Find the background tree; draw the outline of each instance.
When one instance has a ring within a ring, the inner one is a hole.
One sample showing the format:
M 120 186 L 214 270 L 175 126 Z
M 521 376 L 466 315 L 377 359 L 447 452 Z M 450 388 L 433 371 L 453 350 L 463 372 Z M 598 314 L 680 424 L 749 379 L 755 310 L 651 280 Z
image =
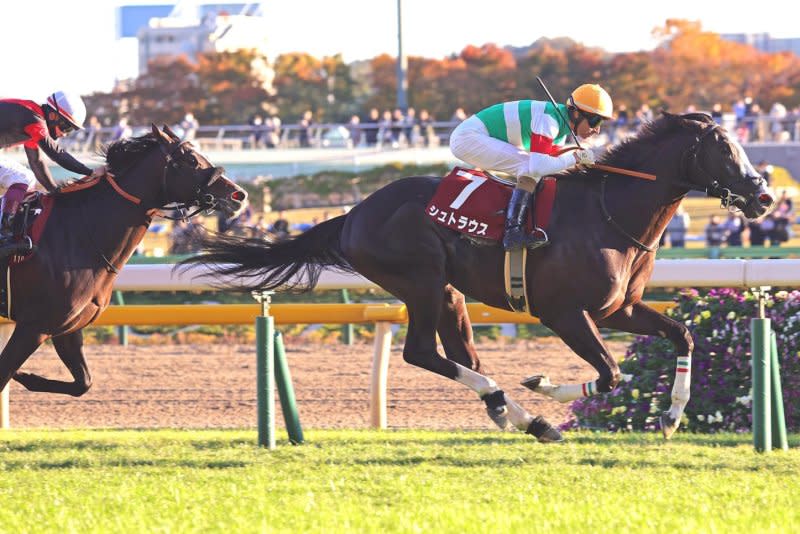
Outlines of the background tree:
M 274 64 L 275 74 L 276 105 L 282 118 L 287 122 L 299 120 L 306 110 L 311 110 L 318 122 L 333 122 L 346 120 L 359 106 L 354 100 L 356 85 L 352 78 L 349 67 L 345 63 L 340 55 L 319 59 L 305 53 L 290 53 L 278 56 Z
M 710 110 L 717 102 L 727 111 L 734 101 L 749 95 L 766 111 L 777 101 L 790 109 L 800 105 L 800 57 L 790 53 L 765 53 L 747 45 L 726 41 L 713 32 L 704 31 L 698 22 L 670 19 L 652 32 L 662 43 L 653 51 L 613 54 L 583 45 L 567 38 L 540 39 L 527 47 L 467 46 L 458 54 L 439 59 L 412 57 L 408 58 L 409 106 L 428 110 L 437 120 L 448 120 L 459 106 L 470 114 L 496 102 L 527 98 L 546 99 L 534 78 L 541 75 L 556 98 L 562 102 L 576 85 L 595 81 L 608 88 L 616 105 L 626 104 L 632 111 L 645 103 L 655 110 L 662 107 L 681 113 L 691 104 L 700 110 Z M 347 65 L 339 55 L 319 59 L 302 52 L 280 55 L 274 60 L 274 92 L 263 75 L 266 58 L 252 51 L 201 54 L 196 65 L 184 57 L 152 61 L 147 73 L 107 94 L 97 93 L 87 97 L 90 113 L 96 113 L 107 126 L 126 115 L 133 124 L 178 123 L 187 111 L 192 111 L 202 124 L 243 123 L 258 111 L 274 110 L 288 123 L 297 121 L 306 110 L 313 110 L 316 122 L 346 122 L 353 113 L 364 116 L 369 109 L 391 110 L 396 107 L 396 58 L 386 54 Z
M 187 111 L 193 112 L 201 124 L 247 123 L 253 114 L 264 111 L 271 99 L 266 79 L 255 67 L 263 60 L 263 55 L 251 50 L 242 50 L 234 52 L 208 53 L 199 56 L 196 70 L 197 88 L 200 90 L 193 101 L 186 101 Z

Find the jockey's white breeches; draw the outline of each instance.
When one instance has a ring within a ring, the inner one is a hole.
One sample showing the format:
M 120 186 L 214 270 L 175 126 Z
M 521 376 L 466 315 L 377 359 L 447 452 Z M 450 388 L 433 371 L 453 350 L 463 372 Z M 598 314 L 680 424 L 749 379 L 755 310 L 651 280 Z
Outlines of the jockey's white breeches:
M 557 173 L 575 164 L 574 156 L 570 153 L 555 157 L 537 153 L 530 153 L 523 149 L 501 140 L 492 138 L 483 122 L 476 116 L 471 116 L 456 127 L 450 138 L 450 149 L 457 158 L 472 166 L 489 171 L 498 171 L 513 175 L 516 179 L 523 175 L 537 180 L 542 176 Z
M 0 188 L 4 190 L 9 188 L 11 185 L 23 183 L 27 185 L 28 189 L 32 189 L 36 185 L 36 180 L 33 172 L 21 164 L 6 156 L 0 155 Z

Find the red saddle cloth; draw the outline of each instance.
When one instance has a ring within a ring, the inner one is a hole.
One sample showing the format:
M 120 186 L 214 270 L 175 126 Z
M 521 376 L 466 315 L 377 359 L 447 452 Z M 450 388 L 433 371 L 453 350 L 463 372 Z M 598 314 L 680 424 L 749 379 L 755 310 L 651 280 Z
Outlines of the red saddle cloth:
M 474 237 L 498 241 L 502 240 L 505 222 L 505 211 L 508 205 L 513 187 L 495 179 L 480 170 L 455 167 L 451 173 L 444 177 L 427 207 L 426 213 L 437 223 L 443 226 Z M 546 230 L 548 225 L 555 198 L 556 186 L 556 178 L 546 177 L 541 180 L 535 196 L 535 226 Z M 526 225 L 529 232 L 533 230 L 534 225 L 529 210 Z

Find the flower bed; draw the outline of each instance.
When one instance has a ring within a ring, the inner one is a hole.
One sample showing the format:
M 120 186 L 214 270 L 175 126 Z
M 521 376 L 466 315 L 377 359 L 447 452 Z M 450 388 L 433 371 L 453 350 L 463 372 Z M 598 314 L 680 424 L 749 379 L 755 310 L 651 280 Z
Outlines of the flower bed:
M 752 293 L 720 288 L 703 294 L 695 290 L 684 290 L 677 300 L 678 306 L 669 312 L 669 316 L 688 325 L 695 342 L 692 364 L 691 398 L 684 414 L 682 428 L 697 432 L 732 431 L 749 431 L 751 427 L 750 319 L 757 315 L 757 301 Z M 612 393 L 576 400 L 571 407 L 575 418 L 568 426 L 621 430 L 653 430 L 657 428 L 659 415 L 670 407 L 670 396 L 675 373 L 675 352 L 670 342 L 657 337 L 639 337 L 629 348 L 620 366 L 624 379 Z M 767 301 L 766 313 L 776 331 L 787 426 L 790 430 L 800 430 L 800 291 L 781 291 L 770 296 Z

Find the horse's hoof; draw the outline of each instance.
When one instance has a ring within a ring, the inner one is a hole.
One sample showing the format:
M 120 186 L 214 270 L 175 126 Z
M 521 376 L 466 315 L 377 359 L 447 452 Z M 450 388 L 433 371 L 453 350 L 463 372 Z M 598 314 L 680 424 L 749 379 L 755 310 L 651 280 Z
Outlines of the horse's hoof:
M 564 441 L 563 434 L 551 425 L 541 416 L 538 416 L 532 420 L 525 433 L 535 436 L 540 443 L 556 443 Z
M 665 439 L 670 439 L 679 426 L 680 422 L 679 420 L 675 420 L 668 412 L 663 412 L 660 418 L 660 425 L 662 433 Z
M 502 430 L 506 430 L 509 428 L 510 424 L 508 420 L 508 411 L 504 396 L 504 392 L 501 389 L 485 395 L 481 399 L 486 405 L 486 409 L 487 413 L 494 423 Z
M 546 380 L 546 377 L 542 375 L 533 375 L 523 380 L 520 384 L 535 392 L 540 385 L 543 380 Z

